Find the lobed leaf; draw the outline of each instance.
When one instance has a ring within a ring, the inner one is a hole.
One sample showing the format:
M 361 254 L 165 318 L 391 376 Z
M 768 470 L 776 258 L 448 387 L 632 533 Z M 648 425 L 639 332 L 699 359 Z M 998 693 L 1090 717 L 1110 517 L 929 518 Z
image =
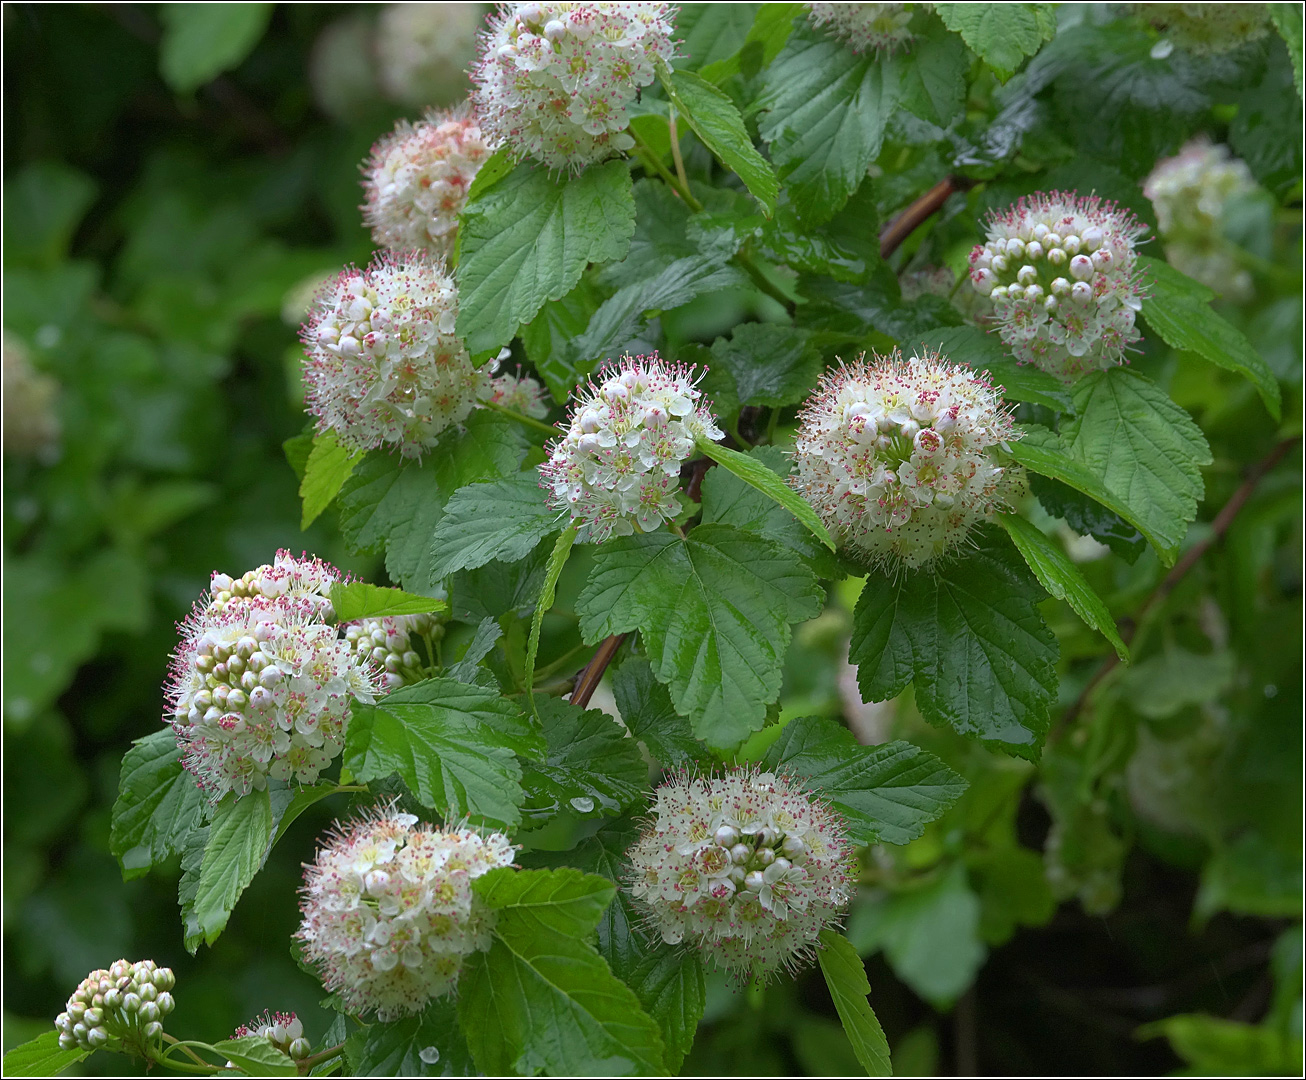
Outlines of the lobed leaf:
M 1033 55 L 1055 35 L 1057 27 L 1056 5 L 1051 3 L 1012 3 L 996 4 L 941 3 L 934 6 L 946 26 L 960 35 L 962 39 L 1004 82 L 1010 79 L 1025 58 Z
M 476 568 L 495 560 L 510 563 L 523 558 L 535 548 L 541 539 L 559 525 L 560 513 L 547 507 L 537 470 L 533 468 L 495 481 L 471 484 L 456 491 L 445 507 L 444 516 L 434 531 L 431 548 L 431 579 L 436 582 L 460 570 Z
M 465 1040 L 456 1023 L 456 1006 L 450 998 L 441 998 L 434 1001 L 420 1013 L 395 1021 L 374 1023 L 351 1035 L 345 1042 L 345 1056 L 352 1076 L 473 1076 L 477 1073 Z
M 200 824 L 205 801 L 191 774 L 181 766 L 182 753 L 171 728 L 163 728 L 134 742 L 122 761 L 118 797 L 112 809 L 109 848 L 119 861 L 125 881 L 143 875 L 156 863 L 184 849 L 186 840 L 193 828 Z

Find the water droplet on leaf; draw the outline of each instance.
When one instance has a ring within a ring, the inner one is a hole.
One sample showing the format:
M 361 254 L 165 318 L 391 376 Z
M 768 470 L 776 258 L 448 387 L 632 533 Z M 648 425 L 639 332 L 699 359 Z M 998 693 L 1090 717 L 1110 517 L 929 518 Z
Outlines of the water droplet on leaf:
M 434 1065 L 439 1061 L 440 1052 L 437 1046 L 427 1046 L 419 1051 L 418 1056 L 423 1063 L 429 1065 Z
M 571 798 L 570 802 L 571 806 L 580 813 L 590 813 L 594 808 L 594 800 L 588 797 L 581 797 Z

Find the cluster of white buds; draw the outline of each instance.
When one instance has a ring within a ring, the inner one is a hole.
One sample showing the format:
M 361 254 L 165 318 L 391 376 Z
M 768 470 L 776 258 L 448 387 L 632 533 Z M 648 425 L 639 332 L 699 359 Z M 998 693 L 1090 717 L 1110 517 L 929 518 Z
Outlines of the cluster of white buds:
M 1128 211 L 1096 197 L 1078 197 L 1075 193 L 1051 192 L 1024 197 L 1004 213 L 990 215 L 985 243 L 974 248 L 970 256 L 970 279 L 975 290 L 993 302 L 998 332 L 1014 356 L 1066 381 L 1124 362 L 1125 350 L 1142 337 L 1134 324 L 1144 296 L 1134 246 L 1146 228 Z
M 651 818 L 629 853 L 631 894 L 646 912 L 650 927 L 668 944 L 690 943 L 712 962 L 747 977 L 765 978 L 781 968 L 793 970 L 810 960 L 820 930 L 837 922 L 855 887 L 850 872 L 852 851 L 842 822 L 835 813 L 784 775 L 736 767 L 719 776 L 678 775 L 658 788 Z
M 613 536 L 652 531 L 680 513 L 679 478 L 681 464 L 693 454 L 697 439 L 719 440 L 723 437 L 708 406 L 697 404 L 702 395 L 695 385 L 694 369 L 664 362 L 655 354 L 622 357 L 619 365 L 601 370 L 598 383 L 578 390 L 564 435 L 549 447 L 549 459 L 539 469 L 552 508 L 570 511 L 571 519 L 581 523 L 579 538 L 601 542 Z
M 471 110 L 465 105 L 443 112 L 431 111 L 415 124 L 400 120 L 395 129 L 373 147 L 369 161 L 364 164 L 364 219 L 376 244 L 397 252 L 423 249 L 442 259 L 451 256 L 456 241 L 458 218 L 476 173 L 493 152 Z
M 453 992 L 466 956 L 489 948 L 493 913 L 472 890 L 472 882 L 487 871 L 512 864 L 514 848 L 506 837 L 498 833 L 482 834 L 467 828 L 440 830 L 418 824 L 418 818 L 390 807 L 380 809 L 335 833 L 306 870 L 301 906 L 302 924 L 296 936 L 303 942 L 305 959 L 316 966 L 327 990 L 340 993 L 350 1013 L 375 1010 L 382 1022 L 420 1011 L 434 998 Z
M 215 803 L 231 790 L 240 795 L 266 787 L 268 777 L 309 785 L 341 750 L 351 697 L 370 702 L 378 691 L 379 678 L 369 662 L 357 662 L 348 644 L 338 638 L 328 593 L 331 584 L 342 579 L 338 571 L 317 559 L 295 558 L 281 550 L 274 562 L 234 579 L 224 574 L 213 574 L 210 593 L 195 605 L 189 618 L 180 626 L 181 642 L 173 655 L 167 696 L 171 715 L 164 718 L 174 728 L 185 766 Z
M 369 450 L 390 444 L 409 457 L 419 457 L 447 427 L 466 419 L 489 380 L 484 372 L 474 367 L 461 338 L 456 336 L 457 294 L 455 284 L 442 263 L 422 253 L 396 254 L 379 252 L 364 271 L 349 266 L 318 297 L 300 336 L 305 346 L 306 410 L 317 418 L 318 433 L 334 432 L 341 445 L 357 450 Z
M 880 56 L 887 56 L 901 49 L 906 51 L 915 37 L 908 28 L 915 8 L 928 8 L 933 5 L 912 3 L 808 3 L 808 19 L 814 27 L 826 30 L 829 34 L 848 45 L 854 53 L 872 52 Z
M 445 629 L 435 614 L 424 613 L 412 615 L 362 619 L 345 627 L 345 640 L 357 655 L 361 665 L 374 667 L 382 671 L 382 684 L 387 692 L 425 678 L 423 657 L 413 648 L 413 635 L 423 637 L 433 643 L 444 637 Z
M 55 1021 L 60 1049 L 124 1051 L 145 1057 L 148 1044 L 159 1042 L 163 1031 L 162 1020 L 175 1008 L 172 993 L 176 979 L 170 969 L 158 967 L 151 959 L 133 963 L 120 959 L 109 968 L 93 971 L 80 983 Z
M 1262 3 L 1138 3 L 1130 5 L 1136 13 L 1165 35 L 1168 41 L 1195 55 L 1215 54 L 1229 51 L 1265 36 L 1269 29 L 1269 5 Z
M 1019 484 L 1020 470 L 998 466 L 991 451 L 1020 436 L 988 376 L 929 352 L 905 360 L 897 352 L 868 364 L 864 356 L 823 374 L 819 388 L 800 409 L 791 485 L 812 505 L 841 546 L 874 565 L 920 567 L 957 548 L 974 525 L 1004 508 L 1008 497 Z
M 309 1055 L 312 1046 L 304 1036 L 303 1024 L 294 1013 L 276 1013 L 266 1012 L 248 1023 L 237 1027 L 234 1034 L 236 1038 L 255 1036 L 263 1038 L 294 1060 L 298 1061 Z
M 58 448 L 61 426 L 54 408 L 59 389 L 58 384 L 53 378 L 34 369 L 26 345 L 6 330 L 3 335 L 3 452 L 50 458 Z
M 477 34 L 485 7 L 478 3 L 397 3 L 388 6 L 380 16 L 376 34 L 377 75 L 382 89 L 391 99 L 416 107 L 447 104 L 464 98 L 470 89 L 466 71 L 475 59 Z
M 472 73 L 477 111 L 486 130 L 521 157 L 532 157 L 554 170 L 575 172 L 634 146 L 627 132 L 628 110 L 640 88 L 655 81 L 655 64 L 671 60 L 674 6 L 666 3 L 503 3 L 481 39 L 481 55 Z
M 1254 192 L 1257 186 L 1245 162 L 1231 157 L 1228 147 L 1200 136 L 1188 142 L 1179 155 L 1159 161 L 1145 182 L 1144 192 L 1154 205 L 1167 259 L 1178 270 L 1203 283 L 1225 298 L 1250 299 L 1253 284 L 1249 272 L 1238 264 L 1233 247 L 1222 234 L 1222 219 L 1229 200 Z
M 516 375 L 506 372 L 494 377 L 484 399 L 503 407 L 537 419 L 545 419 L 549 410 L 544 388 L 534 377 L 522 375 L 521 365 L 517 365 Z

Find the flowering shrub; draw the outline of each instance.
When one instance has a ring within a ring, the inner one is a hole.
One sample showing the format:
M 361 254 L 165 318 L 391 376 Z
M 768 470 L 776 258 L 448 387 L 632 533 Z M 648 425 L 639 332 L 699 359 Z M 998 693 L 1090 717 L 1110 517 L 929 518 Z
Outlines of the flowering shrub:
M 811 3 L 806 5 L 812 25 L 823 29 L 848 45 L 857 53 L 870 52 L 878 55 L 908 49 L 913 36 L 908 28 L 914 9 L 928 5 L 886 3 Z

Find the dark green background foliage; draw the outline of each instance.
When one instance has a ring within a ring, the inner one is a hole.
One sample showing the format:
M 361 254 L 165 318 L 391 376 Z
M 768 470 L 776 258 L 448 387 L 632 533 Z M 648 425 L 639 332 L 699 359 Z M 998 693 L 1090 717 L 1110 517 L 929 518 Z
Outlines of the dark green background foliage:
M 802 555 L 736 630 L 774 668 L 708 702 L 650 663 L 657 627 L 619 653 L 610 686 L 627 724 L 665 764 L 702 751 L 679 706 L 732 746 L 754 732 L 741 753 L 819 780 L 865 844 L 860 892 L 847 922 L 899 1073 L 1128 1074 L 1288 1070 L 1301 1042 L 1301 480 L 1297 448 L 1260 479 L 1231 527 L 1172 590 L 1156 594 L 1172 556 L 1210 537 L 1218 511 L 1301 418 L 1301 111 L 1288 50 L 1277 35 L 1216 58 L 1152 57 L 1156 34 L 1101 7 L 1018 5 L 1020 26 L 995 33 L 970 5 L 938 5 L 911 57 L 876 66 L 800 26 L 783 45 L 790 12 L 742 4 L 686 7 L 679 26 L 687 71 L 644 93 L 703 119 L 728 97 L 772 162 L 723 150 L 710 123 L 681 134 L 690 184 L 707 206 L 696 218 L 655 177 L 636 180 L 633 257 L 598 269 L 566 268 L 570 296 L 543 309 L 516 295 L 464 328 L 477 351 L 497 350 L 523 318 L 520 352 L 560 400 L 596 356 L 643 343 L 713 369 L 706 385 L 738 444 L 793 430 L 795 406 L 834 354 L 941 340 L 996 372 L 1028 425 L 1064 415 L 1059 432 L 1018 444 L 1023 459 L 1089 464 L 1115 440 L 1153 440 L 1145 415 L 1173 410 L 1160 455 L 1134 477 L 1120 517 L 1075 491 L 1072 473 L 1036 477 L 1015 539 L 1028 559 L 1064 559 L 1056 518 L 1112 550 L 1078 566 L 1096 593 L 1048 599 L 997 529 L 976 537 L 991 597 L 980 606 L 1038 626 L 1019 644 L 1033 674 L 973 714 L 974 692 L 930 678 L 931 630 L 954 595 L 948 571 L 872 594 L 790 518 L 719 467 L 702 482 L 703 519 L 684 543 L 758 569 L 753 549 Z M 302 532 L 298 483 L 281 445 L 303 431 L 293 295 L 304 282 L 372 251 L 358 214 L 357 164 L 400 112 L 376 100 L 343 125 L 314 107 L 306 73 L 313 44 L 342 7 L 254 5 L 216 38 L 158 44 L 174 13 L 159 8 L 20 4 L 4 7 L 4 327 L 60 385 L 58 455 L 4 457 L 4 1048 L 40 1035 L 89 969 L 148 955 L 178 974 L 171 1034 L 216 1040 L 263 1009 L 295 1009 L 318 1046 L 334 1017 L 288 952 L 301 866 L 346 797 L 315 802 L 290 826 L 212 946 L 187 953 L 177 903 L 179 856 L 127 881 L 110 851 L 110 810 L 130 741 L 159 732 L 165 669 L 179 620 L 216 568 L 235 574 L 302 547 L 370 581 L 427 590 L 431 534 L 486 515 L 473 497 L 424 509 L 388 488 L 406 533 L 370 534 L 368 485 L 391 483 L 386 460 L 364 461 L 333 508 Z M 1157 270 L 1157 304 L 1132 371 L 1066 388 L 1008 361 L 939 295 L 903 296 L 907 273 L 962 265 L 984 213 L 1036 188 L 1096 189 L 1156 221 L 1139 185 L 1153 165 L 1199 131 L 1231 145 L 1263 187 L 1225 225 L 1256 285 L 1252 301 L 1207 307 Z M 646 780 L 630 741 L 591 736 L 586 716 L 545 704 L 556 740 L 525 779 L 526 804 L 487 801 L 478 812 L 523 825 L 525 873 L 492 888 L 576 891 L 584 913 L 557 932 L 612 941 L 626 932 L 624 901 L 605 910 L 594 878 L 542 875 L 552 865 L 612 874 Z M 743 992 L 712 973 L 686 1073 L 835 1074 L 860 1072 L 819 968 Z M 470 646 L 464 683 L 521 685 L 521 657 L 550 547 L 550 521 L 525 522 L 492 564 L 446 546 L 453 615 L 446 656 Z M 580 668 L 586 642 L 637 621 L 593 603 L 594 582 L 630 573 L 638 543 L 573 552 L 539 646 L 542 684 Z M 473 252 L 502 200 L 554 190 L 540 172 L 513 175 L 468 214 L 461 285 L 467 297 L 514 253 L 511 235 Z M 955 800 L 948 770 L 913 764 L 924 748 L 970 782 L 959 802 L 929 825 L 867 801 L 868 776 L 904 775 Z M 418 1068 L 410 1048 L 447 1039 L 453 1006 L 351 1046 L 351 1070 Z M 345 763 L 363 780 L 394 772 L 372 734 L 398 722 L 386 703 L 356 711 Z M 482 414 L 469 425 L 488 448 L 477 475 L 442 478 L 440 490 L 516 470 L 526 443 Z M 957 190 L 884 261 L 877 230 L 947 175 Z M 768 286 L 803 296 L 794 323 L 729 260 L 747 238 L 756 261 L 800 270 Z M 594 818 L 554 811 L 586 776 L 578 745 L 606 757 Z M 1124 630 L 1134 657 L 1078 702 L 1114 645 L 1087 624 Z M 861 688 L 889 705 L 861 705 L 854 663 L 897 648 L 917 680 L 863 661 Z M 631 985 L 657 980 L 657 960 L 633 949 L 613 970 Z M 861 92 L 879 102 L 833 141 L 827 129 Z M 450 683 L 438 697 L 492 708 L 498 693 Z M 460 1008 L 472 1008 L 497 952 L 468 975 Z M 1106 431 L 1094 393 L 1133 402 Z M 125 1058 L 97 1054 L 78 1069 L 130 1069 Z M 867 642 L 872 616 L 894 631 L 890 647 Z M 530 490 L 509 478 L 486 505 Z M 956 732 L 1005 741 L 1010 757 Z M 465 1048 L 453 1046 L 442 1063 L 464 1068 Z M 616 161 L 584 174 L 600 186 Z

